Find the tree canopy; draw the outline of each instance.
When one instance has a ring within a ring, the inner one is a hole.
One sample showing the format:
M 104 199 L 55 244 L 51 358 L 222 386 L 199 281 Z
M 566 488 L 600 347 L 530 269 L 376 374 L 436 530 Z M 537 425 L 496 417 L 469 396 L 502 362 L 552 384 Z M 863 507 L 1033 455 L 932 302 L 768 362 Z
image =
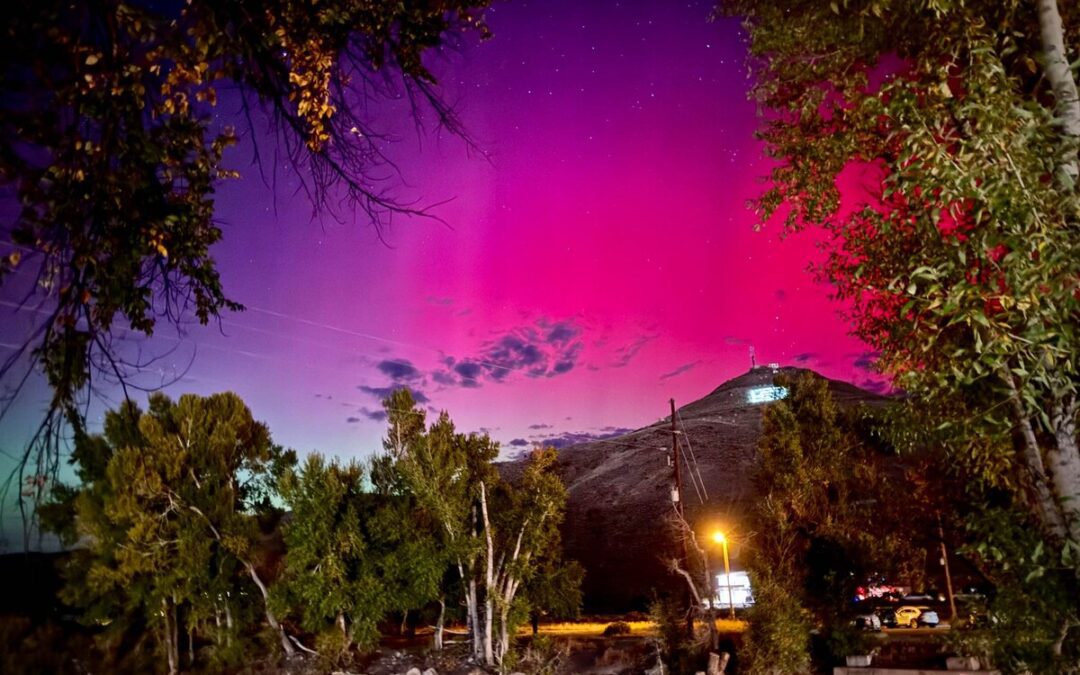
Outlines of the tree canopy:
M 954 399 L 967 403 L 965 415 L 938 423 L 967 425 L 971 441 L 986 433 L 1018 438 L 1019 452 L 1011 467 L 1049 536 L 1080 547 L 1080 455 L 1077 450 L 1078 376 L 1076 325 L 1080 324 L 1080 196 L 1076 183 L 1080 114 L 1074 74 L 1066 65 L 1077 57 L 1076 5 L 1039 2 L 853 1 L 844 2 L 722 3 L 722 11 L 746 15 L 755 81 L 752 95 L 766 112 L 760 136 L 776 162 L 768 189 L 756 203 L 763 223 L 783 212 L 788 230 L 821 225 L 830 236 L 827 259 L 819 269 L 848 304 L 856 335 L 880 352 L 879 367 L 919 401 L 943 411 L 957 411 Z M 842 204 L 840 189 L 855 182 L 866 192 Z
M 719 12 L 746 17 L 753 82 L 752 95 L 764 112 L 759 135 L 774 163 L 767 188 L 755 203 L 762 225 L 781 217 L 787 232 L 818 226 L 827 234 L 826 258 L 816 271 L 834 285 L 852 320 L 854 333 L 879 353 L 878 366 L 903 391 L 922 428 L 912 430 L 912 446 L 938 445 L 978 483 L 1008 490 L 1027 508 L 1045 543 L 1038 568 L 1063 572 L 1075 582 L 1080 565 L 1080 459 L 1077 437 L 1080 387 L 1078 327 L 1080 323 L 1080 194 L 1077 183 L 1080 109 L 1074 63 L 1080 55 L 1080 11 L 1075 3 L 1038 1 L 851 0 L 763 3 L 723 0 Z M 1057 649 L 1076 624 L 1074 608 L 1063 615 Z
M 210 639 L 222 657 L 237 639 L 243 623 L 263 614 L 274 629 L 279 629 L 266 603 L 265 584 L 257 568 L 262 533 L 258 517 L 271 513 L 277 478 L 296 457 L 272 444 L 267 426 L 255 421 L 244 403 L 233 393 L 204 397 L 185 395 L 175 402 L 159 394 L 152 396 L 147 413 L 130 403 L 107 415 L 104 437 L 81 437 L 75 458 L 83 486 L 60 490 L 44 524 L 78 537 L 82 545 L 71 559 L 64 599 L 83 611 L 82 619 L 90 624 L 119 622 L 120 629 L 150 627 L 158 637 L 171 673 L 181 669 L 180 634 L 186 633 L 191 667 L 196 636 Z M 262 609 L 243 599 L 252 595 L 246 589 L 260 592 Z

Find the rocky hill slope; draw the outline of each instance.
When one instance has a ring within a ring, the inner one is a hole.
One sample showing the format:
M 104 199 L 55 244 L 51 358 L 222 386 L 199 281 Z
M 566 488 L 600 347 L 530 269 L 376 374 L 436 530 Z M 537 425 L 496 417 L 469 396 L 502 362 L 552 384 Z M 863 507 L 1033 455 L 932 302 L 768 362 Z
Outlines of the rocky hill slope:
M 654 592 L 671 587 L 672 581 L 664 564 L 674 550 L 664 522 L 671 509 L 672 470 L 666 461 L 671 442 L 669 418 L 618 437 L 571 446 L 560 451 L 560 470 L 570 496 L 564 530 L 566 556 L 581 562 L 587 571 L 584 591 L 587 611 L 606 612 L 646 608 Z M 777 373 L 797 375 L 804 369 L 759 367 L 726 382 L 701 399 L 677 408 L 676 420 L 693 451 L 708 498 L 701 502 L 687 477 L 684 464 L 684 502 L 688 518 L 700 532 L 716 526 L 733 533 L 736 541 L 747 530 L 740 522 L 747 501 L 753 498 L 751 478 L 764 403 L 752 402 L 751 391 L 771 386 Z M 841 381 L 829 380 L 829 386 L 837 402 L 845 406 L 860 404 L 880 405 L 889 400 Z M 738 543 L 732 548 L 732 567 L 740 568 Z

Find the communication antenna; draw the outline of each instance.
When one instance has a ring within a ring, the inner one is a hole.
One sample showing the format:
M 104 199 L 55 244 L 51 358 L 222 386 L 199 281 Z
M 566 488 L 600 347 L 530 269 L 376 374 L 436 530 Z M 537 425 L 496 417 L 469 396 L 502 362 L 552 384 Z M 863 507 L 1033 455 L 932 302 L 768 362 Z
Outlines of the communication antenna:
M 751 361 L 751 371 L 756 367 L 756 356 L 755 347 L 751 345 L 749 348 L 749 353 Z

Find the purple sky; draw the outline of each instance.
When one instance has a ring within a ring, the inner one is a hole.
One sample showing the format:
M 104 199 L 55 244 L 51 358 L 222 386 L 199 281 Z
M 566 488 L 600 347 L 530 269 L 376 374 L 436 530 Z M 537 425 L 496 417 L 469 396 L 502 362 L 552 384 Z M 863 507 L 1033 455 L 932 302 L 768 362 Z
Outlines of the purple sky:
M 363 458 L 378 448 L 383 429 L 378 398 L 389 386 L 410 385 L 435 409 L 448 409 L 462 430 L 487 429 L 509 451 L 568 434 L 602 434 L 652 423 L 666 414 L 669 397 L 686 404 L 748 368 L 751 344 L 759 361 L 805 366 L 861 385 L 868 380 L 866 347 L 851 337 L 825 287 L 815 284 L 805 269 L 816 248 L 809 234 L 781 241 L 774 227 L 756 233 L 745 202 L 760 191 L 767 165 L 752 135 L 758 119 L 746 95 L 745 43 L 736 21 L 707 22 L 711 2 L 519 2 L 498 3 L 488 14 L 495 37 L 432 60 L 443 87 L 488 158 L 469 151 L 460 140 L 434 131 L 417 134 L 403 102 L 389 103 L 375 111 L 396 141 L 388 150 L 402 170 L 394 193 L 422 205 L 452 200 L 433 211 L 444 220 L 398 219 L 380 238 L 360 217 L 312 219 L 312 207 L 285 170 L 269 188 L 250 164 L 250 145 L 236 150 L 231 161 L 247 175 L 219 189 L 217 206 L 225 237 L 215 251 L 227 293 L 250 309 L 224 318 L 222 329 L 191 327 L 179 341 L 165 333 L 143 349 L 177 348 L 146 381 L 189 368 L 168 393 L 236 391 L 268 425 L 277 441 L 300 450 Z M 1 447 L 15 455 L 45 397 L 38 386 L 0 426 Z M 0 342 L 14 343 L 27 318 L 11 315 Z M 10 303 L 12 288 L 0 290 Z

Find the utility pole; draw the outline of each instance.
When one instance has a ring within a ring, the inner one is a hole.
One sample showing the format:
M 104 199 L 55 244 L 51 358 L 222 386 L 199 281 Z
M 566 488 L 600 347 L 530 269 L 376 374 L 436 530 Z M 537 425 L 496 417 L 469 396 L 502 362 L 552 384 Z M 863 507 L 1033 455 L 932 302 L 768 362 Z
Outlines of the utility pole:
M 948 555 L 940 512 L 937 517 L 938 525 L 938 531 L 940 542 L 941 558 L 941 562 L 944 568 L 944 572 L 950 610 L 950 626 L 954 623 L 957 615 L 952 580 L 948 560 Z
M 684 517 L 683 506 L 681 497 L 682 493 L 682 485 L 680 463 L 680 454 L 677 434 L 675 408 L 675 403 L 673 398 L 670 399 L 671 417 L 672 455 L 673 456 L 674 470 L 675 490 L 673 494 L 673 500 L 676 511 L 680 517 Z M 685 537 L 683 540 L 683 557 L 685 562 L 686 554 Z
M 677 434 L 675 400 L 670 398 L 672 453 L 674 468 L 674 475 L 675 485 L 672 497 L 674 507 L 679 519 L 679 527 L 689 527 L 684 514 L 682 498 L 681 460 Z M 688 533 L 679 531 L 681 548 L 681 557 L 680 564 L 690 573 L 688 561 L 687 542 Z M 692 639 L 694 635 L 694 624 L 693 611 L 689 611 L 687 615 L 687 635 Z M 684 595 L 688 609 L 692 601 L 692 595 L 688 588 Z

